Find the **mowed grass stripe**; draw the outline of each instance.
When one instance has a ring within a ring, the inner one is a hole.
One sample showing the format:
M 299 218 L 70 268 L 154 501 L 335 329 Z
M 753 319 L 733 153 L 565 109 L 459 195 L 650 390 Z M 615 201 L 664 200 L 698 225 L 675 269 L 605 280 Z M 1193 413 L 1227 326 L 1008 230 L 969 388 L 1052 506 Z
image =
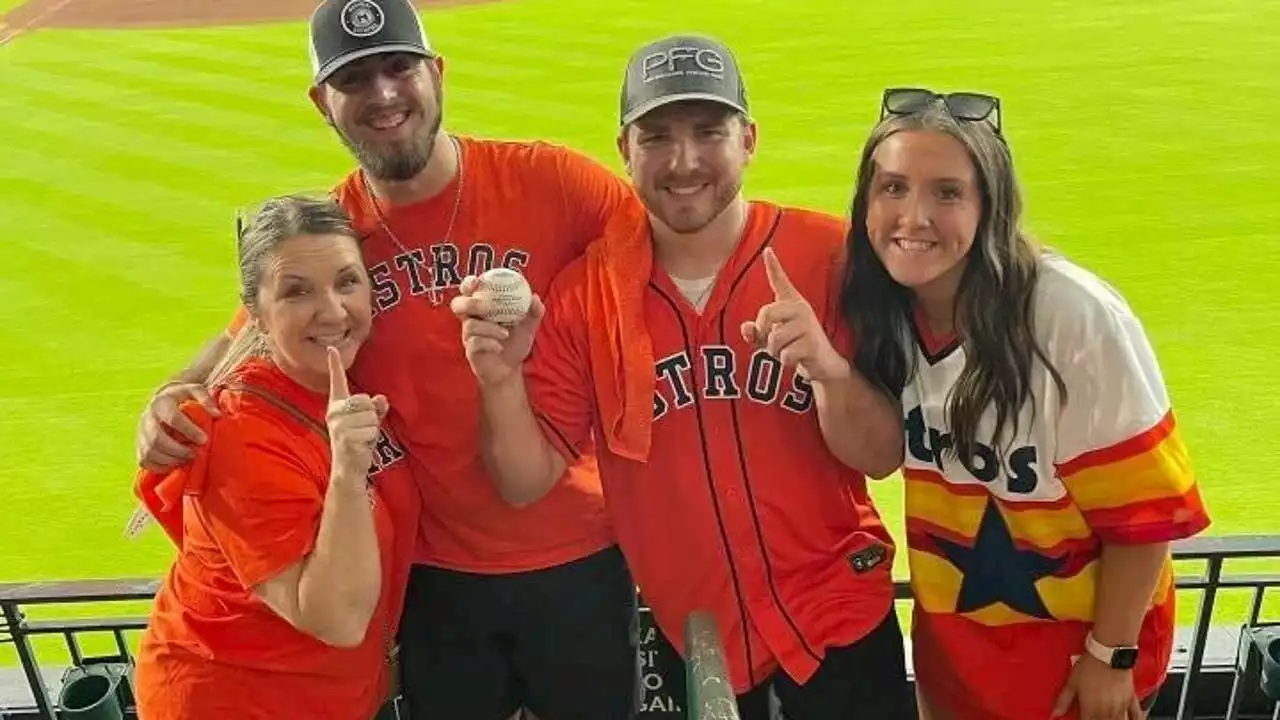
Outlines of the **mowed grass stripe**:
M 34 283 L 18 292 L 41 292 L 45 298 L 38 306 L 23 310 L 17 308 L 0 313 L 0 318 L 32 329 L 6 338 L 6 352 L 20 353 L 24 363 L 12 365 L 6 372 L 6 391 L 0 401 L 42 397 L 51 393 L 88 393 L 137 387 L 139 377 L 146 377 L 142 385 L 154 385 L 173 372 L 173 357 L 192 353 L 196 343 L 210 336 L 234 309 L 234 296 L 195 291 L 191 296 L 175 298 L 156 297 L 121 287 L 122 283 L 105 284 L 88 269 L 50 260 L 26 247 L 11 249 L 14 269 L 26 266 L 61 285 L 57 290 Z M 138 274 L 158 274 L 145 263 L 138 263 Z M 135 321 L 138 316 L 150 317 L 152 325 L 142 327 Z M 19 421 L 40 427 L 30 415 L 21 415 Z M 102 345 L 100 337 L 109 333 L 115 342 Z M 6 472 L 20 471 L 17 465 Z M 155 329 L 164 328 L 163 337 Z
M 209 234 L 211 228 L 193 223 L 183 224 L 174 220 L 184 217 L 180 204 L 148 207 L 144 205 L 122 206 L 99 196 L 69 192 L 70 188 L 44 185 L 21 207 L 13 209 L 14 226 L 28 230 L 15 238 L 14 247 L 26 247 L 57 263 L 61 273 L 81 267 L 96 278 L 96 286 L 110 284 L 114 292 L 146 291 L 151 300 L 173 299 L 184 295 L 170 280 L 179 273 L 195 286 L 224 281 L 235 277 L 234 269 L 226 263 L 233 261 L 235 249 L 233 225 L 229 217 L 222 223 L 225 242 L 211 243 L 195 239 Z M 79 241 L 50 242 L 51 238 L 78 237 Z M 155 234 L 163 228 L 169 228 L 166 234 Z
M 196 61 L 208 60 L 215 71 L 219 66 L 232 65 L 250 77 L 274 73 L 278 76 L 293 73 L 306 78 L 308 58 L 306 27 L 305 23 L 285 23 L 219 27 L 215 26 L 184 28 L 137 28 L 113 31 L 49 28 L 23 36 L 21 46 L 15 45 L 13 58 L 37 58 L 66 61 L 83 69 L 111 64 L 118 58 L 166 57 Z M 94 64 L 86 65 L 85 58 L 90 58 Z
M 88 100 L 97 99 L 123 111 L 133 107 L 152 113 L 152 122 L 159 123 L 168 119 L 190 117 L 192 122 L 206 124 L 210 127 L 230 126 L 251 134 L 250 141 L 261 144 L 270 138 L 289 142 L 288 130 L 295 129 L 314 112 L 303 93 L 293 95 L 265 86 L 241 85 L 233 87 L 225 77 L 188 78 L 173 72 L 173 68 L 166 65 L 122 61 L 88 75 L 61 63 L 30 64 L 23 68 L 28 93 L 48 93 L 47 101 L 74 111 L 81 91 Z
M 266 79 L 280 88 L 292 77 L 306 79 L 310 76 L 307 31 L 305 23 L 274 24 L 176 29 L 139 29 L 118 33 L 63 31 L 58 34 L 98 57 L 127 58 L 131 60 L 161 64 L 179 62 L 189 71 L 212 75 L 224 74 L 253 83 Z M 291 37 L 293 42 L 281 42 Z
M 208 173 L 200 172 L 204 180 L 194 183 L 190 180 L 193 168 L 199 167 L 206 154 L 195 152 L 188 155 L 158 154 L 148 147 L 99 146 L 82 148 L 77 158 L 59 154 L 75 147 L 59 142 L 60 133 L 57 128 L 47 130 L 33 127 L 25 131 L 26 146 L 12 153 L 13 162 L 20 163 L 36 176 L 60 166 L 66 170 L 60 183 L 76 177 L 74 186 L 79 193 L 102 193 L 100 201 L 117 205 L 122 212 L 137 208 L 149 214 L 155 211 L 160 219 L 160 226 L 138 225 L 138 233 L 161 240 L 171 229 L 186 229 L 181 224 L 175 228 L 166 224 L 164 210 L 177 220 L 183 217 L 209 217 L 216 212 L 230 228 L 235 204 L 245 202 L 245 192 L 239 186 L 248 177 L 235 175 L 234 168 L 213 164 Z M 101 222 L 111 223 L 111 217 L 106 217 Z
M 251 127 L 255 124 L 250 114 L 236 118 L 242 125 L 227 123 L 221 131 L 197 110 L 167 119 L 154 107 L 134 106 L 117 112 L 109 102 L 85 98 L 74 105 L 57 102 L 68 96 L 28 86 L 0 103 L 0 112 L 23 108 L 6 132 L 30 148 L 63 154 L 70 150 L 79 150 L 77 160 L 119 175 L 168 186 L 179 178 L 204 177 L 202 182 L 188 189 L 210 194 L 201 202 L 226 206 L 250 201 L 242 193 L 242 186 L 273 185 L 286 179 L 312 175 L 322 183 L 314 189 L 325 189 L 332 181 L 325 168 L 337 168 L 342 148 L 332 148 L 323 132 L 324 125 L 308 134 L 279 130 L 276 142 L 266 141 L 266 134 L 235 131 L 236 127 Z M 139 128 L 145 128 L 146 138 L 139 137 Z M 306 152 L 328 148 L 334 152 Z

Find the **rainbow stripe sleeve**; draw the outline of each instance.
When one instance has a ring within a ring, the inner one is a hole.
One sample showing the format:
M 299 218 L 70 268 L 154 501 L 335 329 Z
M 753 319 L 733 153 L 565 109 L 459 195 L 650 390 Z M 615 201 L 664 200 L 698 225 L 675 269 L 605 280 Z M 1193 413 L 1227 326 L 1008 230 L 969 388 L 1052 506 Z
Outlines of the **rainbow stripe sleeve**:
M 1144 543 L 1168 541 L 1191 536 L 1208 526 L 1209 518 L 1197 486 L 1189 451 L 1183 442 L 1155 354 L 1138 320 L 1128 312 L 1113 312 L 1094 325 L 1091 344 L 1058 366 L 1070 391 L 1059 416 L 1056 470 L 1089 525 L 1103 542 Z

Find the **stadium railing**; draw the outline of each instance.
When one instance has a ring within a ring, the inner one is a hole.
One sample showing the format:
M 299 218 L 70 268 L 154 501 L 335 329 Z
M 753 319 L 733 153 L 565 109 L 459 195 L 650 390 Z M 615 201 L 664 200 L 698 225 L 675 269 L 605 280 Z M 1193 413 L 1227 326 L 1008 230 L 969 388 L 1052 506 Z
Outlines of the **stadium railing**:
M 1234 720 L 1265 718 L 1280 720 L 1280 705 L 1262 691 L 1264 659 L 1257 638 L 1268 631 L 1276 634 L 1269 667 L 1280 673 L 1280 617 L 1264 618 L 1265 602 L 1280 595 L 1280 573 L 1227 573 L 1228 562 L 1255 560 L 1280 560 L 1280 534 L 1196 538 L 1174 544 L 1174 554 L 1180 568 L 1188 562 L 1201 563 L 1200 573 L 1176 576 L 1180 600 L 1189 594 L 1200 594 L 1195 625 L 1180 629 L 1169 678 L 1150 716 L 1155 719 L 1193 720 L 1203 718 Z M 117 580 L 80 580 L 0 584 L 0 645 L 13 645 L 25 683 L 26 697 L 13 702 L 0 693 L 0 720 L 47 720 L 59 718 L 59 696 L 67 677 L 109 673 L 132 665 L 129 634 L 145 629 L 147 618 L 115 616 L 70 619 L 29 617 L 34 608 L 57 608 L 61 616 L 69 607 L 106 603 L 150 600 L 159 586 L 154 579 Z M 641 608 L 639 628 L 641 643 L 641 718 L 686 718 L 690 720 L 737 720 L 738 715 L 726 674 L 720 634 L 708 615 L 694 613 L 683 628 L 689 661 L 645 647 L 644 637 L 655 635 L 646 609 Z M 1223 593 L 1249 593 L 1249 611 L 1244 619 L 1216 617 Z M 43 636 L 61 636 L 66 650 L 57 662 L 40 663 L 33 640 Z M 87 656 L 83 650 L 85 636 L 110 636 L 115 649 L 107 655 Z M 114 676 L 125 717 L 132 717 L 131 692 L 127 677 Z M 896 595 L 901 603 L 910 602 L 909 587 L 899 582 Z M 1280 676 L 1271 681 L 1280 686 Z
M 688 717 L 698 720 L 740 720 L 735 694 L 728 678 L 723 644 L 714 619 L 710 613 L 700 611 L 692 613 L 686 620 L 684 627 L 684 644 L 686 648 L 686 690 Z

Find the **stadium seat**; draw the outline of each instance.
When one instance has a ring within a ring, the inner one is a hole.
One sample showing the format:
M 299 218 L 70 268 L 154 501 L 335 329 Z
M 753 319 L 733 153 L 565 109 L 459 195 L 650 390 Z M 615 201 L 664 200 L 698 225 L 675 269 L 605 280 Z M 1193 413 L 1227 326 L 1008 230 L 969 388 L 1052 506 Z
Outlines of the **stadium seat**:
M 70 667 L 64 676 L 58 702 L 60 717 L 70 720 L 123 720 L 125 713 L 124 709 L 132 700 L 129 664 L 101 662 Z
M 1249 628 L 1248 632 L 1255 647 L 1261 657 L 1261 665 L 1260 682 L 1263 693 L 1273 701 L 1280 702 L 1280 626 L 1269 625 Z

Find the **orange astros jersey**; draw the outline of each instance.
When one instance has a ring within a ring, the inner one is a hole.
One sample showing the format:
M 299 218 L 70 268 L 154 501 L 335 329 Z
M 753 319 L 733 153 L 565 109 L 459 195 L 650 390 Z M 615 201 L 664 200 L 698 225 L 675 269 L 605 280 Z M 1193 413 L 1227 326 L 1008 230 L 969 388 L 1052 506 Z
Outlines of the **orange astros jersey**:
M 827 449 L 818 424 L 811 385 L 767 353 L 745 344 L 738 327 L 774 299 L 760 254 L 771 246 L 793 282 L 805 295 L 829 330 L 838 326 L 833 290 L 844 236 L 841 221 L 827 215 L 752 202 L 742 241 L 721 270 L 700 315 L 656 263 L 643 298 L 646 325 L 652 341 L 656 386 L 648 463 L 624 459 L 597 440 L 596 448 L 608 512 L 633 575 L 665 636 L 683 653 L 682 623 L 692 610 L 712 610 L 724 640 L 732 684 L 739 694 L 765 680 L 779 666 L 800 683 L 812 676 L 825 648 L 852 644 L 883 621 L 892 604 L 892 543 L 868 496 L 864 476 L 838 462 Z M 586 263 L 578 261 L 556 280 L 526 373 L 531 401 L 549 440 L 571 459 L 582 453 L 593 432 L 602 432 L 590 374 Z
M 976 457 L 962 464 L 945 452 L 952 443 L 944 405 L 965 363 L 965 351 L 954 338 L 933 338 L 919 319 L 914 325 L 917 369 L 902 395 L 906 426 L 906 512 L 911 579 L 916 603 L 913 639 L 916 673 L 931 700 L 959 720 L 1020 720 L 1047 717 L 1092 624 L 1100 543 L 1151 543 L 1187 537 L 1209 524 L 1155 357 L 1141 326 L 1122 298 L 1101 280 L 1058 256 L 1044 257 L 1035 304 L 1035 335 L 1068 389 L 1064 403 L 1042 362 L 1032 364 L 1031 399 L 1019 413 L 1017 434 L 1011 442 L 993 443 L 994 411 L 982 419 Z M 1174 610 L 1171 561 L 1166 564 L 1142 627 L 1135 681 L 1140 697 L 1154 691 L 1164 676 L 1171 650 Z

